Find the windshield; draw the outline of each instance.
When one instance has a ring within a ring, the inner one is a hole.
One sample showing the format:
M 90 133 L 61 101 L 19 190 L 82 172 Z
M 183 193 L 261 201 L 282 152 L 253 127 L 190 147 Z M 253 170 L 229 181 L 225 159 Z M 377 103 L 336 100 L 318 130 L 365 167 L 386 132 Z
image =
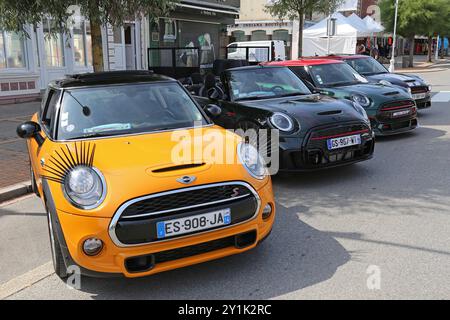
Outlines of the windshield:
M 337 86 L 350 85 L 369 82 L 365 78 L 356 72 L 353 68 L 348 65 L 344 63 L 334 63 L 330 64 L 323 64 L 310 66 L 310 70 L 312 78 L 316 86 L 320 87 L 333 86 Z
M 101 136 L 110 136 L 122 134 L 137 133 L 192 127 L 197 120 L 206 125 L 206 121 L 197 107 L 186 92 L 182 89 L 178 83 L 161 83 L 133 84 L 74 89 L 65 91 L 61 107 L 58 128 L 57 139 L 62 140 Z
M 305 85 L 294 73 L 287 68 L 257 68 L 253 69 L 249 69 L 230 71 L 227 74 L 230 87 L 231 97 L 233 101 L 248 100 L 252 100 L 272 98 L 301 95 L 311 94 L 310 90 Z
M 371 57 L 366 57 L 368 58 L 349 59 L 344 61 L 348 64 L 353 68 L 359 73 L 363 75 L 370 75 L 386 73 L 388 72 L 384 66 L 376 60 Z

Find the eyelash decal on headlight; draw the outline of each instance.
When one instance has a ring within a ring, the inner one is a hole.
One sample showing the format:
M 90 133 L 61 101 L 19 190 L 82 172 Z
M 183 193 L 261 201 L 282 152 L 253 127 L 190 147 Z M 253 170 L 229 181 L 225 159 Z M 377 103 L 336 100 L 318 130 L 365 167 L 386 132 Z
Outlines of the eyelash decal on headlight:
M 74 146 L 76 151 L 71 151 L 68 145 L 60 148 L 59 153 L 56 149 L 53 155 L 48 160 L 43 169 L 45 171 L 50 175 L 42 175 L 42 178 L 63 184 L 68 173 L 74 168 L 78 166 L 83 166 L 92 167 L 95 153 L 96 145 L 93 143 L 80 142 L 78 145 L 75 141 Z

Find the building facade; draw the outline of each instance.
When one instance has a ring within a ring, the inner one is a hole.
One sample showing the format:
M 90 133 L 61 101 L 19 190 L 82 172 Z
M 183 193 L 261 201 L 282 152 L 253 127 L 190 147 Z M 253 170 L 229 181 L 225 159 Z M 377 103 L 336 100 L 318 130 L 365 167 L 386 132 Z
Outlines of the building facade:
M 228 27 L 228 35 L 232 42 L 268 40 L 281 40 L 285 42 L 288 57 L 298 57 L 298 45 L 299 25 L 299 21 L 281 20 L 277 17 L 273 17 L 266 9 L 274 0 L 241 0 L 239 19 L 236 19 L 235 23 Z M 312 25 L 316 22 L 323 18 L 323 15 L 315 14 L 310 13 L 306 15 L 305 28 Z
M 106 26 L 102 28 L 104 70 L 121 70 L 148 69 L 152 60 L 148 48 L 188 47 L 193 46 L 202 48 L 202 61 L 208 66 L 215 58 L 224 57 L 224 48 L 228 43 L 226 26 L 233 23 L 239 12 L 239 0 L 186 0 L 178 3 L 174 11 L 166 18 L 150 19 L 144 16 L 138 16 L 135 20 L 125 21 L 122 27 Z M 36 27 L 26 26 L 28 37 L 0 30 L 0 104 L 36 99 L 50 81 L 63 77 L 67 74 L 76 73 L 92 72 L 91 32 L 88 20 L 80 18 L 70 30 L 69 34 L 58 34 L 51 37 L 51 31 L 54 27 L 51 20 L 44 21 Z

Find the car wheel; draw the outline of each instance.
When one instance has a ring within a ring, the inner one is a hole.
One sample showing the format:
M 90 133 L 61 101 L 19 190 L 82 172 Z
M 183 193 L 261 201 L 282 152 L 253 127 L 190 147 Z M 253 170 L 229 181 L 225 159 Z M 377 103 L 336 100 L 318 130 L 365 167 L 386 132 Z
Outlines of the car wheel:
M 67 278 L 68 275 L 60 245 L 58 240 L 54 229 L 52 224 L 51 215 L 47 210 L 48 229 L 49 231 L 50 243 L 52 255 L 52 259 L 54 268 L 56 274 L 59 278 L 63 279 Z

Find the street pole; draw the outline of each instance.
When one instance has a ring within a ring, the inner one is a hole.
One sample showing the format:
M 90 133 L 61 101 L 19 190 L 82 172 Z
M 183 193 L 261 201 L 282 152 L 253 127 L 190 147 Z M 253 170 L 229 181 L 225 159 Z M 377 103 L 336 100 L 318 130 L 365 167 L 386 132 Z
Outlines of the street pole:
M 438 34 L 436 44 L 435 56 L 435 60 L 437 60 L 439 57 L 439 51 L 440 41 L 440 37 Z
M 395 0 L 395 14 L 394 25 L 393 36 L 392 53 L 389 70 L 390 72 L 394 72 L 395 68 L 395 57 L 396 39 L 397 20 L 398 12 L 398 4 L 399 0 Z

